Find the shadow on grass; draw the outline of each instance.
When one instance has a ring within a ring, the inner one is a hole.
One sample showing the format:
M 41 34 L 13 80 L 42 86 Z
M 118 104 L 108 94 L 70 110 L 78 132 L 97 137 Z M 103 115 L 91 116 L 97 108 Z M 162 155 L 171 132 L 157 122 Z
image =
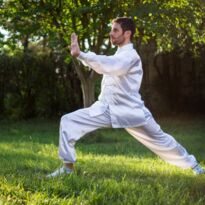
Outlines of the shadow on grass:
M 41 120 L 32 120 L 30 121 L 10 122 L 1 122 L 0 125 L 0 131 L 1 129 L 0 136 L 0 143 L 3 142 L 29 142 L 31 141 L 43 144 L 47 144 L 52 143 L 58 144 L 58 123 L 55 121 L 51 121 L 45 120 L 47 121 Z
M 101 129 L 94 132 L 88 134 L 81 138 L 76 144 L 76 149 L 85 154 L 92 154 L 113 156 L 117 155 L 149 157 L 153 157 L 154 155 L 153 153 L 136 140 L 123 129 Z M 42 128 L 38 123 L 36 126 L 32 124 L 25 128 L 25 126 L 18 128 L 18 123 L 10 127 L 8 132 L 4 130 L 5 135 L 0 132 L 0 143 L 16 143 L 18 144 L 30 142 L 29 143 L 48 145 L 53 144 L 57 150 L 58 144 L 58 140 L 57 125 L 48 127 L 49 123 L 43 125 Z M 204 160 L 203 151 L 204 147 L 202 141 L 204 139 L 195 141 L 195 145 L 192 142 L 190 146 L 190 140 L 184 136 L 182 145 L 189 145 L 185 146 L 190 154 L 194 154 L 199 161 Z
M 106 155 L 125 155 L 130 156 L 135 155 L 139 155 L 139 154 L 143 156 L 152 155 L 151 152 L 142 145 L 135 140 L 135 139 L 122 129 L 102 129 L 88 134 L 81 138 L 76 144 L 76 148 L 82 152 L 86 154 L 91 153 L 101 155 L 99 154 Z M 35 148 L 36 145 L 43 145 L 41 146 L 53 144 L 57 150 L 58 145 L 58 134 L 53 132 L 51 128 L 42 128 L 38 130 L 35 129 L 36 126 L 30 125 L 26 128 L 22 127 L 18 128 L 18 124 L 14 126 L 10 127 L 9 130 L 4 130 L 0 135 L 0 143 L 6 143 L 11 144 L 15 149 L 15 144 L 17 144 L 18 148 L 22 146 L 27 146 L 27 143 L 34 148 L 34 150 L 38 151 L 38 146 Z M 34 143 L 34 146 L 30 145 Z M 30 126 L 33 128 L 31 130 Z

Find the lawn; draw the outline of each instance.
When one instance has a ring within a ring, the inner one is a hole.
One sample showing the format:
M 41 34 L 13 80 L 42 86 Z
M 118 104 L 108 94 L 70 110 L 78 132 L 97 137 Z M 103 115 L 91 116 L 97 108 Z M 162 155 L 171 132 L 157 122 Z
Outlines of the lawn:
M 196 176 L 192 174 L 191 170 L 182 170 L 174 166 L 167 164 L 139 143 L 122 129 L 110 130 L 112 129 L 99 130 L 86 136 L 79 141 L 76 146 L 78 159 L 74 174 L 60 177 L 56 179 L 47 179 L 44 177 L 62 164 L 58 158 L 58 121 L 33 120 L 29 121 L 14 122 L 0 121 L 0 205 L 6 204 L 11 205 L 22 205 L 26 204 L 33 205 L 59 205 L 63 204 L 68 205 L 102 205 L 182 205 L 205 205 L 205 176 Z M 173 135 L 180 143 L 186 147 L 188 151 L 196 156 L 202 166 L 205 166 L 205 119 L 201 117 L 199 118 L 183 117 L 175 118 L 171 117 L 158 120 L 163 130 Z

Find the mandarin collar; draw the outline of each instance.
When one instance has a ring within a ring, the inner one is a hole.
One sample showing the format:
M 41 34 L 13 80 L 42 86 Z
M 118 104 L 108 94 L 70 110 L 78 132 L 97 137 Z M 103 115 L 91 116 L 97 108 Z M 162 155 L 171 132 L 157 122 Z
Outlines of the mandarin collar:
M 125 50 L 128 50 L 133 49 L 133 44 L 131 43 L 129 43 L 121 47 L 118 47 L 117 51 L 115 52 L 118 53 L 119 53 Z

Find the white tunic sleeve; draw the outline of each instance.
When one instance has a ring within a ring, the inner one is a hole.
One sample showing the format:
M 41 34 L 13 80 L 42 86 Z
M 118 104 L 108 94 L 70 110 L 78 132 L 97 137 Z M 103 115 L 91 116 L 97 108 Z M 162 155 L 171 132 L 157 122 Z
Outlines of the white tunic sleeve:
M 123 75 L 125 75 L 133 65 L 138 60 L 137 55 L 133 55 L 133 53 L 132 52 L 128 52 L 124 51 L 126 52 L 121 52 L 121 53 L 110 56 L 100 55 L 96 55 L 95 53 L 91 52 L 86 53 L 82 52 L 80 52 L 80 54 L 78 57 L 78 58 L 84 65 L 89 67 L 94 70 L 98 73 L 101 74 L 114 75 L 118 76 Z

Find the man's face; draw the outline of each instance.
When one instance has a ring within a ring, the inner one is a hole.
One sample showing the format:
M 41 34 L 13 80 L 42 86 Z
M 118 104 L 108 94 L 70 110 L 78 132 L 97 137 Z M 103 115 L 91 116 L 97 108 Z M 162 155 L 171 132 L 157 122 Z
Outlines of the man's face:
M 125 38 L 124 33 L 122 29 L 120 24 L 115 22 L 115 23 L 112 24 L 112 26 L 111 30 L 109 34 L 111 43 L 114 45 L 119 46 L 123 45 L 125 41 Z

